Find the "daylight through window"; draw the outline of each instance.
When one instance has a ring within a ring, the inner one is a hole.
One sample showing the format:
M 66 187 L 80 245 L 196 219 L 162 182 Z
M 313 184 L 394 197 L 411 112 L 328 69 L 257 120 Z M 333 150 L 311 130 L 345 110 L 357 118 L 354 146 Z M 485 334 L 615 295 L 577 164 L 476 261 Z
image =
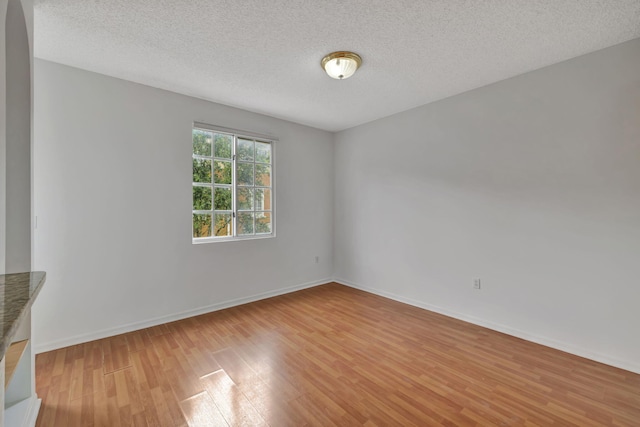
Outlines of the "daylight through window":
M 274 212 L 273 205 L 273 140 L 249 137 L 236 133 L 212 130 L 195 126 L 192 133 L 193 149 L 193 207 L 193 241 L 226 240 L 237 238 L 266 237 L 273 235 Z

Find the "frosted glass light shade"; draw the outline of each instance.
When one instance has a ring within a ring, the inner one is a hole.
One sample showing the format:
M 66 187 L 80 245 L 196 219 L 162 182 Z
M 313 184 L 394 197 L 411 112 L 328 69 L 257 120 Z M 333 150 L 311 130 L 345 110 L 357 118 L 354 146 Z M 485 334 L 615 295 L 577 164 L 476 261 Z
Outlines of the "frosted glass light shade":
M 341 52 L 334 52 L 324 57 L 320 64 L 329 76 L 335 79 L 345 79 L 353 75 L 360 66 L 362 61 L 359 55 L 349 52 L 339 51 Z

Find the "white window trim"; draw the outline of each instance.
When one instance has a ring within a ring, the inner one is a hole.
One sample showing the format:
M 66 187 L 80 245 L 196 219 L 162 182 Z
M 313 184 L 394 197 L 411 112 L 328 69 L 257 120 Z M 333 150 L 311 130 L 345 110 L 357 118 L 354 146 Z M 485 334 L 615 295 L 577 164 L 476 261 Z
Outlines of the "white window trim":
M 233 159 L 232 182 L 233 193 L 232 202 L 232 212 L 234 216 L 233 226 L 234 228 L 233 232 L 234 236 L 218 237 L 204 237 L 196 238 L 192 236 L 192 244 L 196 245 L 212 243 L 268 239 L 276 237 L 276 180 L 275 176 L 276 166 L 276 143 L 279 139 L 268 135 L 245 131 L 199 122 L 193 122 L 191 132 L 195 129 L 227 134 L 232 134 L 234 137 L 234 158 L 235 156 L 235 147 L 237 138 L 244 138 L 254 140 L 260 140 L 271 143 L 271 168 L 272 172 L 271 177 L 271 233 L 267 234 L 257 234 L 245 236 L 236 236 L 237 213 L 236 206 L 236 193 L 237 189 L 236 172 L 236 162 L 235 158 Z M 193 236 L 193 216 L 191 222 L 191 233 Z M 191 185 L 193 192 L 193 181 Z

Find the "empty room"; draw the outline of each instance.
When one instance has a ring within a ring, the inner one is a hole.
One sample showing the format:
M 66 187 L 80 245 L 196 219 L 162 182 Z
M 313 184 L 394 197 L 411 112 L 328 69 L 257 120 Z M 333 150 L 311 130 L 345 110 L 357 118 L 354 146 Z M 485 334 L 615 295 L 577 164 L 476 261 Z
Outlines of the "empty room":
M 2 312 L 0 427 L 40 426 L 640 426 L 640 0 L 396 0 L 308 1 L 0 0 L 3 27 L 0 54 L 0 301 Z

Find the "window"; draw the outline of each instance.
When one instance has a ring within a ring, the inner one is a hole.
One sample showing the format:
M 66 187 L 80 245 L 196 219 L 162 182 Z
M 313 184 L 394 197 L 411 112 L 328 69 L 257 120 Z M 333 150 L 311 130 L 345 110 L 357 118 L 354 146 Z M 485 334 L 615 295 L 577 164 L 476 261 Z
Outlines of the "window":
M 273 144 L 275 140 L 221 128 L 217 129 L 204 125 L 195 124 L 192 132 L 193 154 L 193 179 L 192 190 L 193 198 L 192 215 L 193 243 L 202 242 L 246 238 L 269 237 L 274 236 L 273 181 L 274 167 Z

